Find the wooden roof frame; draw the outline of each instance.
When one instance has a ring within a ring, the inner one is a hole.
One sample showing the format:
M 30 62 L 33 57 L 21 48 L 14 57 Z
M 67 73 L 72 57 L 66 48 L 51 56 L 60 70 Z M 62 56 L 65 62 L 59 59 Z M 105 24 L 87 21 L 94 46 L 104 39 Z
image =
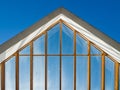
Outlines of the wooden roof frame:
M 74 15 L 70 12 L 63 8 L 60 8 L 58 9 L 47 16 L 29 28 L 20 33 L 6 42 L 1 45 L 0 46 L 0 62 L 4 61 L 6 59 L 16 52 L 18 50 L 21 48 L 45 30 L 54 23 L 59 22 L 57 21 L 62 20 L 70 26 L 71 27 L 76 29 L 74 30 L 76 30 L 82 34 L 90 41 L 95 44 L 99 47 L 105 52 L 109 55 L 113 57 L 113 59 L 117 60 L 120 64 L 120 44 L 113 40 L 109 37 L 92 26 L 81 19 Z

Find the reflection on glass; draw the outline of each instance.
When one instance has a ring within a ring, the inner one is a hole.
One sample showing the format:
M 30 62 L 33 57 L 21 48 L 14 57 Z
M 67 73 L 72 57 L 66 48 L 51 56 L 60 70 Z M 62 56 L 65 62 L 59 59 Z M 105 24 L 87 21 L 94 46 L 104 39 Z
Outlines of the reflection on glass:
M 5 87 L 6 89 L 4 90 L 15 90 L 15 57 L 12 58 L 8 61 L 5 63 Z
M 101 90 L 101 57 L 99 56 L 92 56 L 91 59 L 91 90 Z
M 88 64 L 87 66 L 88 60 L 87 56 L 77 56 L 76 61 L 77 59 L 76 64 L 77 62 L 76 73 L 76 90 L 87 90 L 87 75 L 88 69 L 87 71 L 88 66 L 87 68 Z
M 73 31 L 63 24 L 62 35 L 62 53 L 65 54 L 73 54 Z
M 105 58 L 105 90 L 114 90 L 114 63 L 110 58 L 106 57 Z
M 81 35 L 76 34 L 76 53 L 79 54 L 87 54 L 87 50 L 88 52 L 87 47 L 87 41 L 86 41 L 81 37 L 79 36 Z
M 33 43 L 33 53 L 36 54 L 44 54 L 45 53 L 44 49 L 45 51 L 45 35 L 40 36 L 37 40 L 36 39 Z
M 63 56 L 62 59 L 62 90 L 73 90 L 73 79 L 74 81 L 73 76 L 73 56 Z
M 44 90 L 45 86 L 45 78 L 44 80 L 45 76 L 45 70 L 44 65 L 45 67 L 45 61 L 44 63 L 45 59 L 44 61 L 44 56 L 34 56 L 33 61 L 33 90 Z
M 101 54 L 101 53 L 97 48 L 92 45 L 91 45 L 90 49 L 91 47 L 91 52 L 89 53 L 94 54 Z
M 60 80 L 59 76 L 60 78 L 60 73 L 59 68 L 60 66 L 59 65 L 60 59 L 59 61 L 59 56 L 48 56 L 48 90 L 59 90 L 59 78 Z
M 22 50 L 18 53 L 20 54 L 30 54 L 30 46 L 25 47 L 23 50 Z
M 20 56 L 19 61 L 19 90 L 30 90 L 30 57 L 28 56 Z
M 53 27 L 53 28 L 48 31 L 48 54 L 59 54 L 60 50 L 60 27 L 58 23 L 57 25 Z

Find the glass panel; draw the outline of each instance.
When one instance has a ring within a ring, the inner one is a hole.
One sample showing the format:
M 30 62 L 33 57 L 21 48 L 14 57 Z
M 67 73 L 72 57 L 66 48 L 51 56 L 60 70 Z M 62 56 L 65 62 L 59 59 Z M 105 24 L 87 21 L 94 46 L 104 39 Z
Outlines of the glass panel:
M 60 27 L 58 23 L 57 25 L 53 27 L 53 28 L 48 31 L 48 54 L 59 54 L 60 50 Z
M 30 57 L 28 56 L 20 56 L 19 61 L 19 90 L 30 90 Z
M 73 76 L 73 56 L 63 56 L 62 59 L 62 90 L 73 90 L 73 79 L 74 81 Z
M 59 65 L 60 59 L 59 61 L 59 56 L 49 56 L 48 59 L 48 90 L 59 90 L 59 84 L 60 80 L 59 82 L 60 77 L 60 73 L 59 68 L 60 66 Z
M 87 71 L 88 66 L 87 68 L 88 64 L 88 60 L 87 56 L 77 56 L 76 60 L 78 61 L 76 62 L 77 64 L 76 70 L 77 68 L 76 72 L 77 70 L 76 75 L 76 90 L 87 90 L 87 82 L 88 84 L 87 79 L 87 75 L 88 69 Z
M 4 90 L 15 90 L 15 57 L 12 58 L 8 61 L 5 63 L 5 87 L 6 89 Z
M 79 36 L 81 35 L 76 34 L 76 53 L 79 54 L 87 54 L 88 52 L 87 48 L 88 48 L 87 44 L 87 40 L 86 42 L 82 37 Z
M 45 78 L 44 80 L 45 76 L 45 67 L 44 69 L 45 63 L 44 56 L 34 56 L 33 60 L 34 58 L 33 63 L 33 90 L 45 90 Z
M 65 54 L 73 54 L 73 49 L 74 51 L 73 44 L 73 31 L 68 28 L 67 26 L 63 25 L 62 34 L 62 53 Z
M 33 53 L 36 54 L 44 54 L 45 52 L 45 35 L 40 36 L 37 40 L 36 39 L 33 43 Z
M 30 54 L 30 46 L 25 47 L 23 50 L 22 50 L 18 53 L 20 54 Z
M 114 63 L 110 58 L 106 57 L 105 58 L 105 90 L 114 90 Z
M 97 48 L 92 45 L 91 46 L 91 52 L 89 53 L 94 54 L 101 54 L 101 53 Z
M 99 56 L 92 56 L 91 59 L 91 90 L 101 90 L 101 57 Z

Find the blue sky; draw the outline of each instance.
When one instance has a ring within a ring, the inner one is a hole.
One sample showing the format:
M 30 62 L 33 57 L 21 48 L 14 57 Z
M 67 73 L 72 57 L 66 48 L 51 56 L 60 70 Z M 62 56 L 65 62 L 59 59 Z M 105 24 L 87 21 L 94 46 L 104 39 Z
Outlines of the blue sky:
M 17 34 L 30 26 L 41 19 L 46 16 L 53 11 L 60 7 L 63 7 L 70 11 L 77 16 L 88 22 L 90 24 L 97 28 L 118 42 L 120 42 L 120 20 L 120 0 L 0 0 L 0 44 L 1 44 Z

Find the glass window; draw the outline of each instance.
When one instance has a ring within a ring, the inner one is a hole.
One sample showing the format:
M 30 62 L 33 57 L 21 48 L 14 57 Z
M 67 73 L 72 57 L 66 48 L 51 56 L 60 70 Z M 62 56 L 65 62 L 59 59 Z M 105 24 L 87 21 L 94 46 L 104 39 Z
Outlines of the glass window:
M 38 39 L 33 42 L 33 53 L 36 54 L 44 54 L 45 52 L 45 35 L 43 33 L 43 35 L 38 38 Z
M 62 53 L 65 54 L 73 54 L 74 47 L 73 46 L 73 31 L 63 24 L 62 35 Z
M 110 58 L 106 57 L 105 58 L 105 90 L 114 90 L 114 63 Z
M 20 54 L 30 54 L 30 46 L 25 47 L 23 50 L 22 50 L 18 53 Z
M 15 57 L 13 57 L 5 63 L 5 89 L 8 90 L 15 90 Z
M 59 56 L 48 56 L 48 90 L 59 90 L 59 87 L 60 83 L 59 85 L 60 79 L 59 81 L 60 77 L 60 73 L 59 66 L 60 68 L 59 64 L 60 60 L 59 61 Z
M 101 54 L 101 53 L 97 48 L 92 45 L 91 45 L 90 49 L 91 47 L 91 52 L 89 53 L 94 54 Z
M 19 61 L 19 90 L 30 90 L 30 57 L 28 56 L 20 56 Z
M 45 63 L 44 56 L 34 56 L 33 61 L 33 90 L 44 90 L 45 88 Z
M 87 90 L 87 84 L 88 82 L 87 79 L 88 81 L 87 77 L 88 73 L 87 75 L 88 69 L 87 71 L 88 66 L 87 68 L 88 64 L 88 60 L 87 56 L 77 56 L 76 61 L 77 59 L 76 64 L 77 62 L 76 73 L 76 90 Z
M 81 35 L 76 34 L 76 53 L 79 54 L 87 54 L 88 52 L 87 46 L 88 48 L 87 44 L 87 40 L 86 42 L 82 37 L 79 36 Z
M 59 54 L 60 50 L 60 27 L 58 23 L 57 25 L 53 27 L 53 28 L 48 31 L 48 54 Z
M 99 56 L 91 56 L 91 90 L 101 90 L 101 57 Z
M 73 74 L 74 70 L 73 69 L 73 56 L 63 56 L 62 59 L 62 90 L 73 90 L 73 79 L 74 81 Z

